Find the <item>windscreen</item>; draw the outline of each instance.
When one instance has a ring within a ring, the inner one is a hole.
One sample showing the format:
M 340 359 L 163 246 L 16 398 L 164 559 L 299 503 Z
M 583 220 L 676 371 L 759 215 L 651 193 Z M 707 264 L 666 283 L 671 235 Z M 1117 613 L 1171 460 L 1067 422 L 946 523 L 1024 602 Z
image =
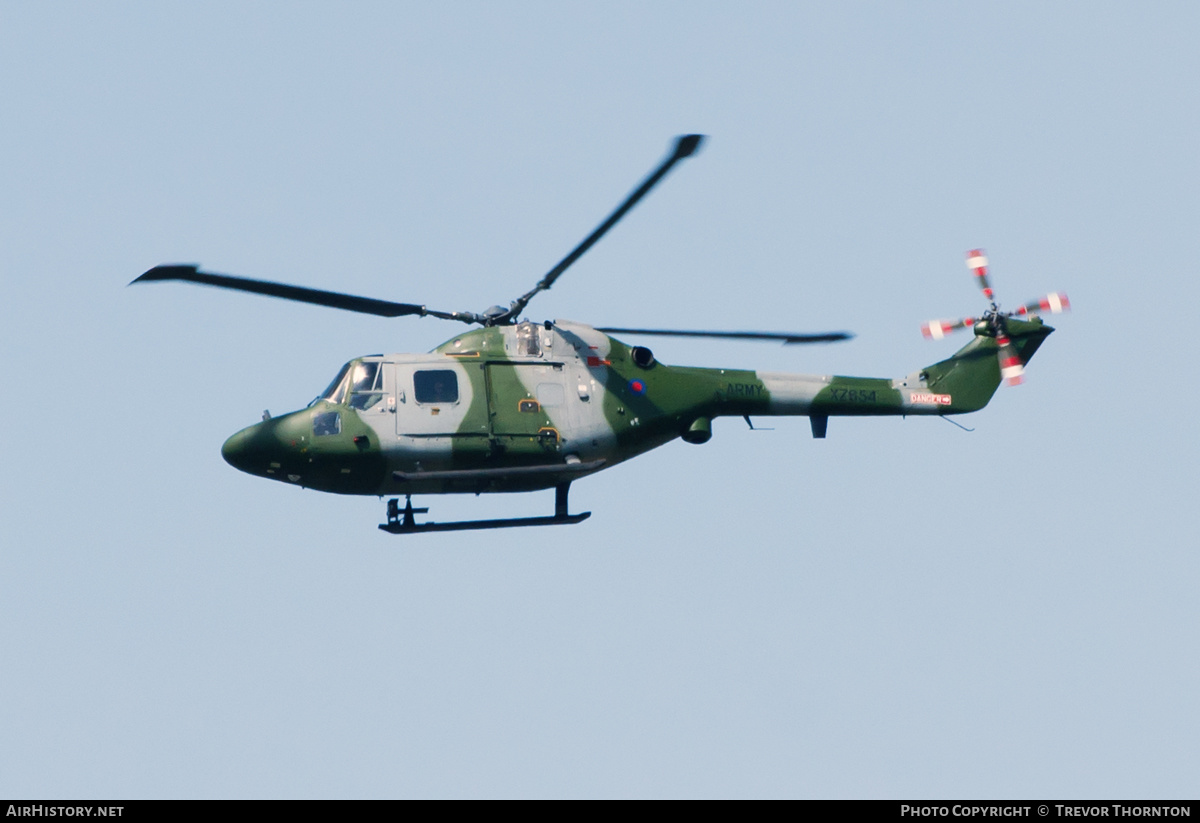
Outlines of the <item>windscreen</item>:
M 360 410 L 367 410 L 379 403 L 382 399 L 382 371 L 380 362 L 362 361 L 353 364 L 350 380 L 350 389 L 351 393 L 349 403 L 351 407 Z
M 334 403 L 342 403 L 346 394 L 346 377 L 353 363 L 353 361 L 344 365 L 327 388 L 318 398 L 327 400 Z

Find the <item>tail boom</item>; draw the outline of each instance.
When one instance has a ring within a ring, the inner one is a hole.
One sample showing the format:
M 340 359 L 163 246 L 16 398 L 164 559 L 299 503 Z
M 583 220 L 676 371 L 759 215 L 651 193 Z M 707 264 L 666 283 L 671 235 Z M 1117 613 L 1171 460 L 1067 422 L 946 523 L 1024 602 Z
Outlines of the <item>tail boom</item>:
M 835 375 L 826 376 L 760 372 L 755 375 L 762 388 L 761 393 L 735 392 L 733 382 L 714 411 L 717 415 L 804 416 L 818 417 L 837 416 L 941 415 L 969 413 L 985 407 L 1003 380 L 997 338 L 979 332 L 970 342 L 952 356 L 901 379 L 871 378 Z M 1027 363 L 1053 329 L 1036 319 L 1031 321 L 1010 320 L 1008 325 L 1010 345 L 1016 349 L 1022 363 Z

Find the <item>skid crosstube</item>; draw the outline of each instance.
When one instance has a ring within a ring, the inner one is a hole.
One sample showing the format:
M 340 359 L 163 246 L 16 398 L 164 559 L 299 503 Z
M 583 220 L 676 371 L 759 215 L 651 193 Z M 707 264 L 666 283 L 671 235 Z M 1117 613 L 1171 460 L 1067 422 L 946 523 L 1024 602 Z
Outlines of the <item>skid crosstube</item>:
M 555 486 L 555 512 L 554 516 L 465 521 L 437 522 L 419 524 L 415 522 L 414 514 L 428 512 L 427 508 L 413 508 L 410 495 L 406 500 L 405 508 L 401 510 L 396 499 L 389 500 L 387 522 L 379 525 L 378 529 L 394 534 L 408 534 L 424 532 L 474 530 L 535 526 L 566 525 L 579 523 L 591 516 L 591 512 L 568 514 L 568 494 L 570 482 Z
M 380 524 L 379 529 L 395 534 L 406 534 L 424 532 L 492 529 L 515 527 L 576 524 L 590 517 L 591 511 L 574 515 L 501 519 L 416 524 L 406 525 L 402 522 Z

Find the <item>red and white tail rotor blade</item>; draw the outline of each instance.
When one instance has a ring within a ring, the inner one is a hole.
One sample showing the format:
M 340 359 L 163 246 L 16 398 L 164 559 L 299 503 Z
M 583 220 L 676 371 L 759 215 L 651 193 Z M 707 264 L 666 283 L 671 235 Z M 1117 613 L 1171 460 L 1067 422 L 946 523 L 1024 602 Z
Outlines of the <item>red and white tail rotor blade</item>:
M 952 332 L 966 328 L 972 328 L 977 322 L 975 318 L 968 317 L 957 321 L 934 320 L 922 325 L 921 330 L 924 337 L 928 339 L 940 340 Z
M 998 354 L 1002 378 L 1010 385 L 1019 385 L 1023 380 L 1024 367 L 1016 349 L 1006 334 L 1002 333 L 997 335 Z
M 994 302 L 994 294 L 987 279 L 988 267 L 988 259 L 985 255 L 983 249 L 975 249 L 967 252 L 967 265 L 975 274 L 979 285 L 984 295 L 990 302 Z
M 1070 309 L 1070 304 L 1066 293 L 1052 293 L 1018 308 L 1012 313 L 1018 316 L 1044 314 L 1060 314 Z

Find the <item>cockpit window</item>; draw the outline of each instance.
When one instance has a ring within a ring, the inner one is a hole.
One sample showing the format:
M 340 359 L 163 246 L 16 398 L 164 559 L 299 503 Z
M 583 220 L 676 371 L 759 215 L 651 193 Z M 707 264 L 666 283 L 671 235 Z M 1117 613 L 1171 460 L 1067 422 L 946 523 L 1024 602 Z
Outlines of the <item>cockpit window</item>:
M 457 403 L 459 398 L 456 373 L 452 370 L 422 370 L 414 372 L 414 395 L 417 403 Z
M 314 436 L 323 436 L 340 434 L 341 428 L 340 414 L 336 412 L 321 412 L 313 415 L 313 432 Z
M 351 407 L 361 410 L 370 408 L 382 401 L 382 371 L 380 362 L 351 361 L 343 366 L 334 379 L 326 389 L 317 399 L 323 399 L 335 404 L 348 403 Z
M 338 374 L 323 393 L 319 397 L 319 399 L 324 399 L 336 404 L 342 403 L 345 397 L 347 388 L 346 381 L 347 374 L 350 370 L 352 363 L 347 363 L 341 369 Z
M 351 407 L 360 410 L 366 410 L 379 403 L 382 399 L 382 370 L 379 362 L 358 362 L 353 367 L 350 378 L 351 393 L 349 403 Z

